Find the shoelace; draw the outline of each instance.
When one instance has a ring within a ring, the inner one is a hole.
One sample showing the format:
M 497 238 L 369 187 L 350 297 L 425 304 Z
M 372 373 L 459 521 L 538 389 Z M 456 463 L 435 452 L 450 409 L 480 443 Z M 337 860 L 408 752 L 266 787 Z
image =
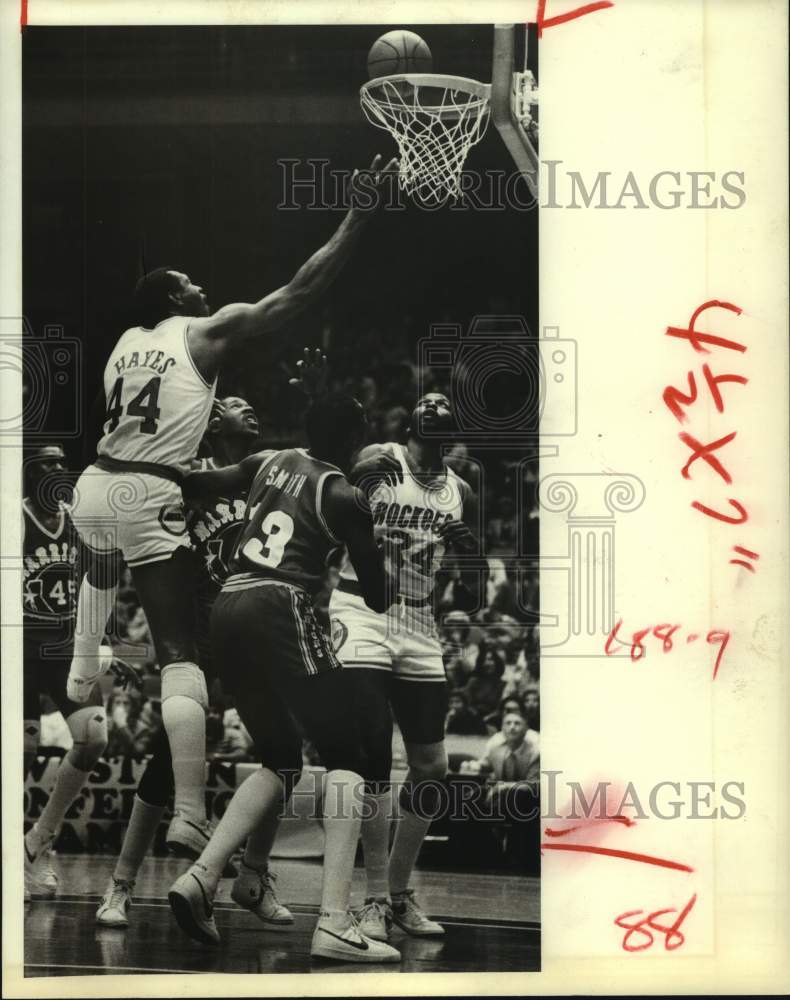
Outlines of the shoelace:
M 359 910 L 356 917 L 359 922 L 363 921 L 371 914 L 377 917 L 386 918 L 386 913 L 383 902 L 376 900 L 372 900 L 364 904 Z
M 110 893 L 107 906 L 120 908 L 126 894 L 131 892 L 134 882 L 125 882 L 121 880 L 117 880 L 113 879 L 113 887 Z

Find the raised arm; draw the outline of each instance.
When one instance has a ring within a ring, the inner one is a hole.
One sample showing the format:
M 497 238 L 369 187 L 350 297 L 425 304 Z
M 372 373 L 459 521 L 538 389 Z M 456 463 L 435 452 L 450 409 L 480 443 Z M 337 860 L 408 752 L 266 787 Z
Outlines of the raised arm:
M 348 258 L 370 213 L 354 205 L 353 200 L 360 200 L 365 188 L 370 205 L 375 206 L 378 197 L 376 190 L 382 182 L 384 175 L 393 169 L 396 161 L 390 161 L 384 170 L 380 170 L 381 156 L 376 156 L 367 173 L 354 172 L 349 184 L 352 206 L 331 238 L 302 265 L 288 284 L 272 292 L 254 304 L 231 304 L 220 309 L 211 317 L 194 319 L 189 326 L 189 346 L 194 359 L 204 377 L 212 378 L 219 366 L 223 355 L 231 344 L 245 338 L 265 335 L 287 322 L 318 299 L 329 286 Z
M 324 501 L 325 516 L 333 534 L 346 545 L 351 562 L 356 572 L 365 603 L 373 610 L 380 613 L 386 610 L 394 600 L 398 592 L 397 583 L 386 571 L 384 552 L 378 546 L 374 537 L 372 517 L 369 505 L 363 493 L 339 477 L 333 477 L 329 482 Z
M 193 472 L 185 477 L 182 488 L 185 501 L 199 500 L 204 497 L 231 496 L 249 488 L 262 464 L 275 454 L 274 450 L 268 449 L 247 457 L 237 464 L 218 469 Z

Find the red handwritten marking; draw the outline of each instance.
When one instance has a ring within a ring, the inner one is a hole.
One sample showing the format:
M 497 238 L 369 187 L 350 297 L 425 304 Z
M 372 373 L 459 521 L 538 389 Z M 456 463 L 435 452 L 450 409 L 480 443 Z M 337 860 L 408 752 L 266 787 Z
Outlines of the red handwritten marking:
M 690 634 L 687 638 L 687 643 L 693 642 L 694 641 L 698 638 L 698 634 Z
M 718 384 L 727 382 L 740 384 L 744 385 L 748 383 L 748 378 L 742 376 L 731 374 L 716 376 L 713 375 L 708 365 L 704 364 L 702 370 L 711 393 L 716 408 L 719 413 L 724 412 L 724 406 L 722 396 L 718 388 Z
M 688 372 L 689 394 L 687 395 L 672 386 L 667 386 L 662 395 L 663 400 L 669 409 L 679 422 L 684 423 L 688 418 L 681 406 L 689 406 L 696 401 L 697 396 L 696 381 L 692 372 Z
M 695 461 L 701 458 L 724 479 L 727 484 L 731 484 L 732 478 L 721 463 L 711 452 L 717 450 L 736 438 L 737 432 L 733 432 L 707 445 L 703 445 L 691 435 L 681 431 L 678 437 L 691 449 L 693 453 L 681 471 L 683 478 L 691 479 L 690 467 Z
M 611 651 L 611 645 L 614 640 L 620 641 L 617 638 L 617 634 L 622 624 L 622 619 L 619 619 L 616 623 L 609 635 L 605 644 L 604 651 L 606 655 L 614 655 Z
M 606 822 L 619 823 L 628 827 L 636 826 L 636 821 L 628 817 L 617 815 L 619 816 L 607 817 L 593 818 L 570 827 L 561 830 L 557 830 L 547 827 L 544 832 L 546 836 L 555 837 L 562 837 L 586 828 L 593 827 Z
M 721 642 L 721 646 L 717 655 L 714 666 L 713 679 L 715 681 L 723 655 L 730 638 L 730 631 L 711 630 L 706 637 L 706 641 L 710 644 L 717 642 Z
M 681 625 L 672 625 L 666 623 L 654 627 L 652 631 L 654 636 L 659 639 L 663 640 L 662 649 L 664 653 L 670 652 L 673 647 L 672 637 L 676 631 L 680 629 Z
M 733 546 L 734 551 L 744 555 L 752 559 L 757 560 L 760 558 L 759 554 L 739 546 Z M 756 570 L 755 567 L 750 563 L 737 559 L 732 559 L 728 561 L 732 564 L 738 565 L 755 574 Z
M 691 506 L 708 516 L 729 524 L 742 524 L 746 522 L 749 516 L 745 508 L 737 501 L 729 497 L 727 502 L 739 512 L 739 517 L 734 517 L 725 515 L 711 509 L 697 501 L 692 501 Z
M 559 844 L 541 843 L 541 849 L 589 853 L 638 862 L 690 873 L 695 870 L 689 866 L 667 859 L 645 854 L 589 845 L 577 844 Z
M 20 21 L 20 30 L 24 29 L 27 25 L 28 21 L 28 0 L 21 0 Z
M 626 919 L 644 913 L 643 910 L 628 911 L 615 918 L 614 923 L 627 931 L 623 939 L 622 946 L 624 950 L 631 952 L 643 951 L 651 947 L 654 942 L 653 936 L 647 928 L 664 934 L 664 946 L 667 951 L 675 950 L 684 943 L 685 937 L 679 929 L 681 925 L 695 904 L 697 897 L 695 893 L 678 916 L 674 923 L 668 926 L 658 923 L 657 918 L 665 914 L 677 912 L 676 908 L 666 908 L 654 911 L 645 918 L 633 923 L 627 923 Z M 647 939 L 643 944 L 629 945 L 629 941 L 633 933 L 641 933 Z
M 612 0 L 602 0 L 584 5 L 569 12 L 549 18 L 545 17 L 546 0 L 538 0 L 536 19 L 539 39 L 541 37 L 544 29 L 558 25 L 594 12 L 615 6 Z
M 634 632 L 632 637 L 633 641 L 631 648 L 630 655 L 632 662 L 636 662 L 643 657 L 646 650 L 644 645 L 641 640 L 650 632 L 650 627 Z M 639 649 L 638 656 L 636 650 Z
M 730 340 L 712 335 L 698 332 L 694 329 L 696 321 L 703 311 L 714 307 L 727 309 L 738 315 L 742 314 L 742 309 L 734 304 L 718 300 L 710 300 L 699 307 L 692 316 L 687 329 L 669 326 L 666 330 L 667 335 L 684 339 L 688 339 L 697 352 L 709 354 L 711 352 L 701 345 L 707 343 L 742 352 L 747 350 L 746 346 Z

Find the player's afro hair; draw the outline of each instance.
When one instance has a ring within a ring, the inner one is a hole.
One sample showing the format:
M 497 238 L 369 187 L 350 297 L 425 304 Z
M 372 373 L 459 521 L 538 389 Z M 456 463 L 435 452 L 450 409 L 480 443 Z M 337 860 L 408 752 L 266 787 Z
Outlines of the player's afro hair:
M 170 316 L 172 306 L 169 296 L 180 289 L 180 282 L 173 272 L 173 268 L 161 267 L 147 273 L 138 281 L 134 291 L 133 298 L 136 322 L 149 330 Z
M 305 419 L 307 436 L 311 450 L 316 455 L 336 455 L 345 449 L 349 440 L 358 438 L 365 425 L 365 415 L 362 405 L 351 395 L 344 393 L 332 393 L 315 400 L 308 411 Z

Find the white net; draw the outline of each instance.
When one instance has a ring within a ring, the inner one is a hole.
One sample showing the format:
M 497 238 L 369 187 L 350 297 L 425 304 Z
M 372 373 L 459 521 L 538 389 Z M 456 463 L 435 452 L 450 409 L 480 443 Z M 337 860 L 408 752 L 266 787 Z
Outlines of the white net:
M 428 206 L 438 206 L 450 199 L 456 200 L 462 196 L 461 174 L 469 149 L 481 140 L 488 126 L 490 86 L 473 80 L 428 74 L 407 74 L 379 78 L 362 86 L 360 96 L 363 111 L 371 123 L 390 132 L 396 140 L 400 152 L 399 182 L 401 187 L 417 201 Z

